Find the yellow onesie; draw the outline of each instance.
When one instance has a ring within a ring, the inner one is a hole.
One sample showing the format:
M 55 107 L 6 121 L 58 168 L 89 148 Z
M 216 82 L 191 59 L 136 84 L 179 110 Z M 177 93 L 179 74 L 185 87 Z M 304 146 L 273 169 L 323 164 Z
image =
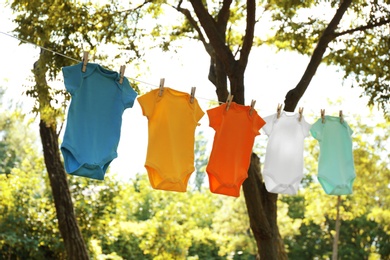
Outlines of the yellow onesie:
M 194 170 L 194 139 L 196 126 L 204 114 L 195 97 L 191 103 L 189 94 L 165 87 L 161 96 L 159 96 L 159 89 L 155 89 L 141 96 L 137 99 L 141 106 L 143 115 L 147 117 L 148 121 L 148 145 L 145 165 L 151 185 L 154 189 L 183 192 L 186 191 L 189 178 Z

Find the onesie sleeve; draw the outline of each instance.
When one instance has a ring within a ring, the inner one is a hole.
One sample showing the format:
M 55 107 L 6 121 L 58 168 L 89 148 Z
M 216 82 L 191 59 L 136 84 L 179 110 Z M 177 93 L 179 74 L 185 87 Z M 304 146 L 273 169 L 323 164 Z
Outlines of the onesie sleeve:
M 199 105 L 196 99 L 194 99 L 194 110 L 195 122 L 199 122 L 202 117 L 203 117 L 205 113 L 204 112 Z
M 322 133 L 323 125 L 320 118 L 311 126 L 310 131 L 311 135 L 316 139 L 319 141 L 322 139 Z
M 271 133 L 273 128 L 274 121 L 274 118 L 276 114 L 272 114 L 274 115 L 270 115 L 264 118 L 265 124 L 262 129 L 263 129 L 263 130 L 268 137 Z
M 221 124 L 222 121 L 223 111 L 225 109 L 225 105 L 223 104 L 221 105 L 211 109 L 207 110 L 207 112 L 209 119 L 209 126 L 213 128 L 215 130 L 217 130 Z
M 127 78 L 125 77 L 123 78 L 122 87 L 122 101 L 124 105 L 125 108 L 129 108 L 133 107 L 135 99 L 136 99 L 137 95 L 137 94 L 131 86 Z
M 306 121 L 304 117 L 302 117 L 301 124 L 302 128 L 303 136 L 306 137 L 310 136 L 310 132 L 311 124 L 310 124 Z
M 82 83 L 83 76 L 82 73 L 82 63 L 80 63 L 75 65 L 63 67 L 62 69 L 64 81 L 64 84 L 67 91 L 72 95 L 73 95 L 78 88 L 79 88 Z
M 350 127 L 346 121 L 344 121 L 344 123 L 347 129 L 348 134 L 351 136 L 352 136 L 353 132 L 353 131 Z
M 138 101 L 141 107 L 143 115 L 149 118 L 153 113 L 155 105 L 156 100 L 155 96 L 156 92 L 157 91 L 153 90 L 137 98 Z
M 266 123 L 263 118 L 260 117 L 257 113 L 258 112 L 254 113 L 253 112 L 254 117 L 253 119 L 253 123 L 254 131 L 256 135 L 260 135 L 260 132 L 259 131 Z

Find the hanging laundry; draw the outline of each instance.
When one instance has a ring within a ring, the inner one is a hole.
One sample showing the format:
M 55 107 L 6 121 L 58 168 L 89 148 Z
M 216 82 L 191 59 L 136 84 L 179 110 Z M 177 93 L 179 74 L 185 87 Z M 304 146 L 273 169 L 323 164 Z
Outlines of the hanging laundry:
M 88 63 L 86 68 L 86 72 L 82 72 L 83 63 L 80 63 L 75 65 L 62 68 L 66 90 L 71 94 L 71 102 L 69 108 L 66 127 L 61 149 L 64 159 L 65 168 L 67 173 L 99 180 L 103 180 L 107 169 L 110 164 L 117 156 L 117 147 L 119 142 L 122 122 L 122 115 L 125 109 L 132 107 L 137 94 L 132 88 L 126 78 L 123 79 L 123 83 L 119 84 L 120 77 L 119 73 L 105 69 L 98 64 Z
M 215 134 L 212 148 L 208 164 L 206 169 L 209 179 L 209 183 L 210 191 L 217 194 L 221 194 L 230 196 L 239 197 L 241 185 L 248 176 L 247 173 L 249 167 L 251 154 L 255 137 L 260 134 L 259 131 L 265 123 L 263 119 L 259 116 L 255 110 L 250 114 L 251 107 L 238 104 L 234 102 L 231 102 L 229 109 L 226 109 L 227 103 L 211 109 L 207 111 L 211 127 L 215 130 Z
M 311 128 L 310 131 L 313 137 L 319 142 L 320 150 L 318 168 L 318 179 L 326 194 L 333 195 L 342 195 L 351 194 L 353 183 L 356 177 L 352 148 L 352 140 L 351 136 L 353 132 L 346 121 L 334 116 L 325 116 L 323 123 L 321 118 L 316 121 Z
M 295 195 L 298 191 L 299 185 L 303 177 L 303 162 L 304 140 L 306 137 L 310 136 L 309 130 L 311 125 L 307 123 L 303 116 L 299 119 L 299 114 L 295 113 L 293 114 L 282 111 L 278 119 L 277 113 L 264 118 L 266 125 L 262 128 L 268 137 L 269 137 L 266 150 L 263 173 L 263 177 L 267 191 L 273 193 L 286 194 Z
M 186 191 L 189 178 L 192 173 L 195 169 L 194 164 L 194 154 L 195 130 L 199 120 L 203 117 L 204 113 L 194 97 L 191 104 L 191 96 L 187 93 L 181 92 L 167 87 L 156 89 L 141 96 L 137 99 L 142 109 L 143 115 L 147 117 L 148 121 L 148 145 L 145 165 L 151 185 L 154 189 L 182 192 Z M 161 96 L 159 90 L 163 90 Z

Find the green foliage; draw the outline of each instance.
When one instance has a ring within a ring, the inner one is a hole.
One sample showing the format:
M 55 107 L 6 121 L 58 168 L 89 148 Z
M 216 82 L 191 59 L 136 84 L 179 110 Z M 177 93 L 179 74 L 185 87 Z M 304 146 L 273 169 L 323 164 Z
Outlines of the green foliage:
M 243 198 L 235 199 L 215 195 L 201 189 L 203 178 L 200 173 L 196 183 L 196 190 L 185 193 L 171 193 L 151 189 L 146 175 L 138 175 L 132 183 L 121 183 L 108 176 L 104 182 L 74 177 L 69 178 L 75 202 L 79 224 L 92 256 L 98 258 L 175 259 L 188 257 L 194 259 L 253 259 L 255 247 L 249 226 Z M 202 39 L 194 27 L 178 13 L 173 20 L 179 24 L 170 29 L 168 19 L 161 19 L 172 6 L 176 8 L 177 1 L 149 1 L 142 5 L 124 10 L 119 2 L 109 1 L 104 5 L 74 1 L 32 1 L 21 0 L 11 2 L 17 16 L 15 21 L 19 26 L 14 30 L 18 37 L 64 54 L 79 61 L 83 50 L 89 50 L 96 54 L 96 61 L 102 61 L 107 57 L 98 51 L 99 46 L 109 43 L 120 44 L 122 53 L 131 61 L 142 55 L 143 37 L 152 37 L 154 45 L 167 51 L 172 45 L 172 41 L 184 37 Z M 1 171 L 12 174 L 8 177 L 0 175 L 0 250 L 3 258 L 41 259 L 48 258 L 63 258 L 64 253 L 56 224 L 51 198 L 46 189 L 48 180 L 43 177 L 44 170 L 42 160 L 33 153 L 37 150 L 28 145 L 18 146 L 24 138 L 12 144 L 10 137 L 12 122 L 3 119 L 0 126 L 7 131 L 0 134 L 0 147 Z M 344 260 L 348 255 L 361 259 L 377 254 L 385 258 L 389 256 L 390 196 L 388 191 L 389 179 L 388 122 L 380 125 L 371 126 L 357 125 L 360 134 L 356 137 L 355 162 L 358 175 L 353 196 L 344 196 L 341 208 L 342 223 L 339 255 Z M 338 29 L 339 35 L 331 45 L 325 62 L 339 66 L 344 69 L 346 77 L 352 74 L 371 98 L 370 104 L 380 103 L 386 111 L 389 98 L 389 38 L 382 26 L 343 33 L 365 24 L 374 24 L 389 16 L 389 11 L 382 1 L 354 1 L 349 12 L 349 21 L 342 24 Z M 330 257 L 336 202 L 332 196 L 325 196 L 315 178 L 315 158 L 308 159 L 303 191 L 295 198 L 282 197 L 279 203 L 279 224 L 291 259 L 301 259 L 303 255 L 309 259 Z M 271 27 L 275 27 L 274 34 L 266 42 L 281 49 L 296 50 L 303 54 L 310 54 L 334 11 L 339 1 L 298 1 L 260 1 L 264 11 L 271 14 Z M 41 103 L 37 109 L 45 119 L 56 120 L 61 115 L 60 111 L 53 111 L 54 104 L 66 105 L 70 97 L 62 90 L 57 90 L 41 82 L 26 92 Z M 227 44 L 234 52 L 238 53 L 245 22 L 241 20 L 246 7 L 241 1 L 234 1 L 225 39 Z M 75 63 L 61 56 L 43 52 L 41 64 L 52 80 L 57 76 L 61 67 Z M 204 1 L 214 18 L 224 1 Z M 206 158 L 199 156 L 197 171 L 204 169 Z M 200 156 L 205 145 L 200 138 L 196 148 Z M 313 156 L 319 152 L 313 149 Z M 191 10 L 190 5 L 182 6 Z
M 104 182 L 75 176 L 69 176 L 69 181 L 74 199 L 78 221 L 91 255 L 94 259 L 255 259 L 256 246 L 250 228 L 243 195 L 237 198 L 212 194 L 205 188 L 200 191 L 196 189 L 183 193 L 161 191 L 152 189 L 146 174 L 139 174 L 130 182 L 118 181 L 113 173 L 108 172 Z M 36 152 L 34 137 L 24 125 L 23 117 L 18 117 L 16 113 L 11 113 L 10 124 L 14 126 L 15 131 L 7 132 L 7 142 L 19 135 L 24 136 L 24 145 L 18 146 L 20 141 L 14 141 L 15 146 L 7 143 L 8 147 L 13 147 L 21 159 L 17 167 L 13 167 L 8 178 L 4 175 L 0 175 L 0 259 L 16 258 L 27 259 L 64 259 L 65 255 L 56 223 L 56 218 L 42 159 Z M 390 213 L 388 208 L 390 197 L 388 186 L 390 179 L 387 122 L 374 122 L 354 116 L 356 123 L 349 123 L 354 131 L 354 145 L 355 165 L 358 176 L 354 185 L 354 194 L 350 196 L 343 196 L 341 207 L 341 227 L 339 247 L 339 259 L 370 259 L 375 257 L 385 259 L 389 256 L 390 240 Z M 284 240 L 290 259 L 323 259 L 331 257 L 334 232 L 336 196 L 326 196 L 315 178 L 317 168 L 316 159 L 318 155 L 316 141 L 312 140 L 308 147 L 312 152 L 312 156 L 306 156 L 306 171 L 313 176 L 302 188 L 297 196 L 280 196 L 278 203 L 278 214 L 279 228 Z M 28 131 L 24 135 L 20 131 Z
M 0 143 L 0 174 L 7 174 L 7 175 L 11 173 L 12 168 L 18 164 L 20 160 L 21 159 L 17 157 L 16 151 L 10 148 L 6 142 L 4 141 L 6 137 L 2 136 L 2 139 Z
M 343 48 L 337 48 L 337 50 L 329 54 L 326 59 L 327 63 L 337 65 L 343 68 L 345 72 L 345 79 L 349 76 L 354 77 L 358 85 L 364 89 L 364 96 L 369 97 L 369 105 L 380 105 L 387 115 L 390 111 L 389 101 L 390 103 L 390 57 L 389 53 L 390 47 L 390 39 L 387 27 L 375 29 L 373 29 L 358 33 L 343 41 Z M 347 60 L 352 62 L 345 62 Z
M 155 190 L 151 188 L 147 175 L 139 174 L 129 183 L 118 182 L 109 172 L 104 182 L 71 176 L 69 179 L 71 188 L 74 195 L 76 212 L 83 235 L 90 249 L 90 254 L 94 257 L 116 255 L 125 259 L 184 259 L 189 256 L 198 259 L 226 259 L 229 254 L 235 259 L 251 259 L 246 256 L 254 256 L 255 247 L 250 230 L 243 198 L 237 199 L 212 195 L 207 191 L 189 191 L 185 193 L 170 192 Z M 225 213 L 229 211 L 229 216 Z
M 1 118 L 7 118 L 6 123 L 6 127 L 2 128 L 2 134 L 5 138 L 1 142 L 6 149 L 6 156 L 11 151 L 17 156 L 17 160 L 10 160 L 8 171 L 9 175 L 0 175 L 0 259 L 46 259 L 51 258 L 60 259 L 64 258 L 63 248 L 56 222 L 55 210 L 48 190 L 42 177 L 45 173 L 43 160 L 37 152 L 36 139 L 29 127 L 33 126 L 26 121 L 24 116 L 19 109 L 0 114 Z M 3 158 L 3 153 L 0 154 Z
M 220 249 L 220 254 L 229 257 L 233 257 L 233 259 L 240 259 L 239 256 L 255 256 L 257 248 L 256 247 L 254 238 L 249 225 L 249 219 L 243 195 L 236 199 L 225 196 L 221 198 L 222 204 L 219 209 L 215 214 L 213 221 L 212 229 L 220 235 L 218 242 Z
M 145 1 L 143 6 L 138 10 L 145 15 L 145 22 L 141 28 L 150 28 L 150 39 L 153 43 L 152 47 L 158 47 L 163 51 L 173 51 L 180 48 L 180 40 L 185 39 L 200 41 L 205 45 L 209 44 L 207 38 L 202 29 L 195 13 L 191 5 L 190 1 L 174 1 L 166 0 L 162 1 Z M 245 2 L 239 1 L 232 1 L 227 24 L 225 32 L 222 32 L 221 35 L 232 52 L 238 55 L 243 41 L 243 31 L 245 30 L 246 22 L 245 18 L 246 8 Z M 203 1 L 211 16 L 217 21 L 222 18 L 218 16 L 224 1 Z M 166 19 L 167 16 L 171 19 Z M 178 45 L 174 42 L 179 42 Z
M 26 137 L 29 133 L 26 131 L 19 131 L 23 124 L 29 125 L 25 117 L 22 113 L 20 107 L 15 111 L 6 111 L 0 103 L 0 109 L 5 112 L 0 114 L 0 174 L 10 174 L 13 168 L 19 167 L 23 159 L 23 158 L 19 151 L 23 151 L 27 152 L 28 146 L 32 144 L 36 140 L 30 139 L 26 139 Z M 0 101 L 2 97 L 2 91 L 0 86 Z
M 355 120 L 349 123 L 354 132 L 353 137 L 355 169 L 357 176 L 353 186 L 354 191 L 352 195 L 343 196 L 340 208 L 341 224 L 338 255 L 340 259 L 368 259 L 372 257 L 380 257 L 386 260 L 390 255 L 388 250 L 390 239 L 390 211 L 386 205 L 390 205 L 389 196 L 390 171 L 388 131 L 388 121 L 374 121 L 374 114 L 363 119 L 358 116 L 352 116 Z M 313 149 L 312 156 L 305 157 L 305 165 L 309 174 L 313 176 L 312 181 L 306 184 L 297 196 L 291 197 L 282 196 L 278 205 L 279 226 L 287 248 L 290 259 L 324 259 L 331 256 L 335 225 L 337 196 L 326 195 L 316 179 L 317 171 L 318 145 L 316 140 L 312 140 L 309 146 Z
M 219 255 L 219 248 L 217 244 L 216 238 L 212 239 L 213 235 L 210 229 L 201 229 L 199 230 L 194 230 L 191 232 L 193 236 L 193 240 L 191 245 L 188 250 L 188 256 L 191 257 L 198 259 L 207 259 L 214 260 L 225 259 L 224 257 Z
M 190 191 L 183 193 L 160 191 L 151 189 L 146 175 L 139 175 L 126 190 L 132 190 L 128 188 L 134 188 L 131 192 L 135 198 L 130 206 L 126 201 L 126 208 L 134 211 L 126 225 L 130 228 L 119 232 L 126 232 L 132 241 L 138 241 L 139 248 L 134 247 L 137 243 L 133 244 L 134 252 L 143 252 L 145 258 L 150 257 L 154 259 L 182 259 L 187 256 L 202 259 L 225 259 L 226 255 L 241 251 L 245 254 L 253 254 L 254 248 L 249 229 L 245 206 L 242 200 L 236 200 L 213 195 L 206 191 L 202 192 Z M 233 220 L 237 222 L 226 225 L 227 209 L 231 212 L 229 216 L 229 221 Z M 134 216 L 138 216 L 138 220 L 134 220 Z M 144 207 L 143 201 L 148 201 Z M 230 234 L 234 239 L 230 240 Z M 252 243 L 252 247 L 247 246 Z
M 104 183 L 96 180 L 74 176 L 70 176 L 69 181 L 70 188 L 74 199 L 75 200 L 76 212 L 79 224 L 84 227 L 83 229 L 83 233 L 86 238 L 92 238 L 97 232 L 96 228 L 103 232 L 105 227 L 117 213 L 117 209 L 115 205 L 116 194 L 120 188 L 118 181 L 111 179 L 110 176 L 106 176 Z
M 287 204 L 288 206 L 288 216 L 293 219 L 302 219 L 304 218 L 305 206 L 305 201 L 303 196 L 298 195 L 296 196 L 281 196 L 280 201 Z
M 103 5 L 90 2 L 71 1 L 59 2 L 51 0 L 43 3 L 40 1 L 30 1 L 20 0 L 12 2 L 11 7 L 17 15 L 14 20 L 19 26 L 14 31 L 21 39 L 26 40 L 68 56 L 77 60 L 81 60 L 83 50 L 87 50 L 96 51 L 97 46 L 105 43 L 122 44 L 127 53 L 130 61 L 138 57 L 138 45 L 133 42 L 142 37 L 142 33 L 139 29 L 135 35 L 136 28 L 127 26 L 136 26 L 137 19 L 141 18 L 143 14 L 135 10 L 128 10 L 127 12 L 118 10 L 119 4 L 115 1 L 108 1 Z M 61 68 L 75 62 L 58 55 L 51 54 L 46 64 L 49 68 L 49 75 L 54 79 Z M 134 23 L 123 23 L 128 19 Z
M 48 191 L 41 186 L 41 178 L 37 172 L 29 171 L 28 172 L 20 171 L 12 174 L 7 178 L 0 176 L 0 197 L 2 202 L 0 206 L 0 253 L 0 259 L 11 259 L 14 257 L 18 257 L 22 259 L 63 259 L 64 255 L 63 251 L 64 249 L 60 239 L 59 231 L 56 225 L 56 221 L 55 210 L 52 203 L 48 198 Z
M 119 256 L 125 259 L 143 259 L 147 260 L 149 259 L 153 259 L 151 255 L 145 254 L 140 245 L 143 238 L 140 234 L 139 230 L 140 226 L 137 222 L 122 222 L 118 224 L 117 236 L 111 238 L 104 236 L 102 239 L 102 245 L 103 243 L 102 252 L 115 252 Z
M 373 255 L 379 255 L 386 259 L 390 254 L 389 250 L 390 236 L 384 231 L 384 227 L 376 222 L 368 219 L 366 214 L 351 220 L 343 221 L 340 236 L 339 250 L 338 254 L 340 259 L 368 259 Z M 299 233 L 293 237 L 285 237 L 285 243 L 289 252 L 289 259 L 325 259 L 331 257 L 332 253 L 332 244 L 333 234 L 331 229 L 335 226 L 335 220 L 327 218 L 323 226 L 310 221 L 302 224 L 299 228 Z
M 293 260 L 297 259 L 316 259 L 317 256 L 320 259 L 328 259 L 331 255 L 332 250 L 332 245 L 329 234 L 323 230 L 323 227 L 312 222 L 307 223 L 303 223 L 299 228 L 298 232 L 293 236 L 284 237 L 284 242 L 288 251 L 288 257 Z
M 110 44 L 116 46 L 116 53 L 110 52 L 111 58 L 120 52 L 123 60 L 134 61 L 142 55 L 141 50 L 137 47 L 143 45 L 136 42 L 141 40 L 146 33 L 139 29 L 137 23 L 138 19 L 142 19 L 143 15 L 137 8 L 124 11 L 118 10 L 119 3 L 115 1 L 108 1 L 104 4 L 95 4 L 91 2 L 70 1 L 60 2 L 51 0 L 43 2 L 38 0 L 33 1 L 19 0 L 11 2 L 11 7 L 15 14 L 14 21 L 18 26 L 13 30 L 18 38 L 57 52 L 54 53 L 41 49 L 39 60 L 34 64 L 35 72 L 35 84 L 27 87 L 26 94 L 35 99 L 36 104 L 32 111 L 40 114 L 41 118 L 49 125 L 55 125 L 57 120 L 63 121 L 64 113 L 70 97 L 66 91 L 49 85 L 46 76 L 52 81 L 56 80 L 62 67 L 72 65 L 81 61 L 83 51 L 91 51 L 90 60 L 101 61 L 108 59 L 106 54 L 97 50 Z M 110 69 L 115 64 L 111 63 L 105 66 Z M 67 58 L 56 53 L 65 54 Z
M 196 159 L 195 160 L 195 181 L 194 179 L 195 185 L 195 189 L 199 191 L 201 191 L 205 176 L 206 168 L 208 161 L 208 155 L 206 150 L 207 148 L 207 141 L 204 135 L 203 136 L 203 132 L 199 132 L 195 137 L 195 153 L 194 155 Z
M 139 177 L 133 185 L 138 191 L 143 201 L 148 201 L 146 210 L 138 203 L 133 207 L 135 216 L 140 216 L 138 227 L 138 235 L 141 242 L 140 246 L 145 254 L 153 256 L 153 259 L 172 259 L 183 258 L 187 253 L 187 251 L 191 244 L 192 236 L 191 230 L 202 225 L 206 225 L 212 221 L 204 219 L 205 217 L 212 218 L 211 214 L 205 213 L 212 211 L 212 206 L 210 201 L 206 199 L 205 195 L 195 193 L 191 194 L 160 191 L 151 189 L 147 179 Z M 142 212 L 148 212 L 148 214 L 138 214 Z M 201 210 L 196 206 L 201 206 L 203 210 Z M 190 202 L 196 202 L 195 204 Z
M 334 35 L 326 35 L 333 40 L 329 45 L 329 50 L 324 58 L 324 63 L 336 65 L 341 68 L 346 78 L 352 77 L 363 90 L 363 95 L 370 97 L 368 105 L 379 105 L 383 110 L 385 115 L 389 116 L 390 86 L 390 58 L 389 54 L 390 46 L 390 41 L 388 27 L 390 23 L 390 8 L 386 1 L 360 1 L 353 1 L 347 13 L 338 26 Z M 319 39 L 339 5 L 339 1 L 270 1 L 267 7 L 271 16 L 271 22 L 274 33 L 265 41 L 281 50 L 293 50 L 306 55 L 311 55 Z

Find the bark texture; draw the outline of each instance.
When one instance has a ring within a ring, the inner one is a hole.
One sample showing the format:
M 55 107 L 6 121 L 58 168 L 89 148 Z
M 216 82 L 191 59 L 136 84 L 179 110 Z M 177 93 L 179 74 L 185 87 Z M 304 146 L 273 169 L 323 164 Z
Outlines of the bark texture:
M 250 219 L 250 226 L 256 240 L 260 259 L 281 260 L 287 259 L 287 255 L 285 250 L 283 241 L 280 235 L 277 223 L 277 194 L 269 193 L 265 188 L 261 172 L 261 167 L 259 157 L 254 153 L 252 152 L 250 166 L 248 172 L 248 177 L 243 184 L 243 189 L 247 208 Z
M 38 99 L 39 105 L 40 117 L 41 117 L 39 126 L 45 164 L 48 174 L 55 205 L 59 229 L 64 242 L 67 258 L 71 260 L 87 260 L 89 257 L 85 242 L 80 231 L 74 211 L 74 207 L 64 167 L 62 163 L 59 149 L 58 136 L 56 132 L 56 120 L 51 117 L 49 112 L 54 110 L 50 105 L 50 99 L 49 88 L 47 84 L 46 77 L 47 67 L 45 62 L 47 53 L 42 50 L 37 62 L 35 62 L 33 71 L 36 83 L 35 87 L 39 95 Z
M 247 6 L 246 21 L 246 27 L 242 45 L 239 51 L 239 58 L 237 61 L 226 43 L 226 30 L 232 1 L 223 1 L 222 7 L 215 20 L 207 11 L 201 0 L 191 0 L 192 5 L 201 25 L 207 36 L 199 35 L 201 40 L 211 58 L 210 63 L 209 78 L 216 88 L 216 93 L 220 102 L 225 102 L 229 92 L 234 96 L 233 101 L 239 104 L 245 105 L 245 98 L 244 75 L 253 42 L 255 21 L 256 3 L 254 0 L 250 0 L 246 1 Z M 259 159 L 256 154 L 252 154 L 251 165 L 248 179 L 243 183 L 244 194 L 252 231 L 256 240 L 258 252 L 258 258 L 269 260 L 275 259 L 282 260 L 288 258 L 284 249 L 283 239 L 281 239 L 277 225 L 277 209 L 276 204 L 278 195 L 269 193 L 266 190 L 261 176 Z M 201 31 L 194 19 L 188 19 L 200 34 Z M 228 90 L 227 79 L 229 79 L 230 85 L 230 91 Z M 188 17 L 189 12 L 185 12 Z M 204 39 L 208 38 L 209 42 Z
M 256 22 L 256 0 L 246 0 L 246 27 L 241 47 L 238 52 L 240 59 L 236 59 L 226 42 L 226 30 L 230 12 L 231 0 L 223 1 L 221 8 L 215 18 L 211 16 L 202 0 L 190 0 L 198 20 L 198 22 L 191 16 L 189 11 L 178 5 L 177 10 L 183 13 L 199 35 L 199 39 L 203 44 L 210 58 L 209 80 L 216 86 L 216 93 L 220 102 L 225 102 L 229 92 L 227 80 L 228 77 L 230 84 L 230 92 L 234 97 L 233 101 L 240 104 L 245 104 L 245 98 L 244 76 L 254 37 L 254 30 Z M 252 153 L 251 164 L 248 174 L 248 179 L 244 182 L 243 187 L 251 228 L 257 243 L 258 253 L 259 258 L 268 260 L 277 259 L 288 259 L 277 225 L 277 194 L 272 194 L 266 191 L 261 174 L 259 159 L 256 155 Z M 340 2 L 339 8 L 321 36 L 305 72 L 296 87 L 288 92 L 286 96 L 284 110 L 289 111 L 294 111 L 297 104 L 307 88 L 316 72 L 329 43 L 338 36 L 335 31 L 343 16 L 353 0 L 345 0 Z
M 330 42 L 340 35 L 335 32 L 344 14 L 353 1 L 351 0 L 345 0 L 341 2 L 334 16 L 324 31 L 319 40 L 315 49 L 314 50 L 308 65 L 302 77 L 296 87 L 288 92 L 285 98 L 285 105 L 284 110 L 292 112 L 294 111 L 299 101 L 305 92 L 308 87 L 318 68 L 323 58 L 325 52 Z
M 47 169 L 51 187 L 54 200 L 60 233 L 63 239 L 68 260 L 76 260 L 89 259 L 89 258 L 85 243 L 79 228 L 74 212 L 74 208 L 64 168 L 62 164 L 58 147 L 58 138 L 54 126 L 48 126 L 42 119 L 39 125 L 45 164 Z

